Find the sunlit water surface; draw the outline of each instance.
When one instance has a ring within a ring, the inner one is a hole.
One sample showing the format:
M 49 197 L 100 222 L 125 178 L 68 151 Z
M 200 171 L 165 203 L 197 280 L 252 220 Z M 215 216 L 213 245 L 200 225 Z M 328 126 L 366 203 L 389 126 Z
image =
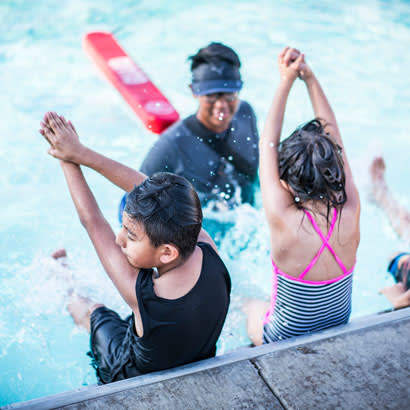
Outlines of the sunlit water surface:
M 290 44 L 303 49 L 322 83 L 336 112 L 362 199 L 361 242 L 355 274 L 352 318 L 390 308 L 377 291 L 392 282 L 385 271 L 388 256 L 394 251 L 409 248 L 396 237 L 383 213 L 368 200 L 369 185 L 368 166 L 373 156 L 382 153 L 388 165 L 387 180 L 398 199 L 410 208 L 409 182 L 410 178 L 408 117 L 410 110 L 410 88 L 409 71 L 410 17 L 408 1 L 307 2 L 303 1 L 211 1 L 201 4 L 184 1 L 110 1 L 74 0 L 65 3 L 49 0 L 39 2 L 2 0 L 0 4 L 0 68 L 1 72 L 0 117 L 1 246 L 0 265 L 0 405 L 30 399 L 97 383 L 86 354 L 89 336 L 76 328 L 65 308 L 65 288 L 73 284 L 81 291 L 126 315 L 128 310 L 103 272 L 88 238 L 79 223 L 57 162 L 46 154 L 46 145 L 38 133 L 39 122 L 45 110 L 55 110 L 72 119 L 84 141 L 98 151 L 134 167 L 138 166 L 157 137 L 146 131 L 119 95 L 102 77 L 81 48 L 82 35 L 97 30 L 115 31 L 119 41 L 170 99 L 183 117 L 195 111 L 196 105 L 188 90 L 189 74 L 188 56 L 211 41 L 224 41 L 241 55 L 245 85 L 241 96 L 253 104 L 261 129 L 278 77 L 275 58 L 284 45 Z M 206 209 L 206 226 L 214 233 L 224 227 L 226 232 L 220 243 L 221 254 L 229 269 L 233 280 L 232 303 L 218 349 L 218 354 L 248 343 L 244 317 L 240 310 L 242 299 L 250 296 L 268 298 L 271 287 L 271 267 L 269 257 L 269 239 L 258 192 L 257 207 L 242 206 L 219 216 Z M 95 173 L 86 170 L 86 175 L 106 216 L 117 230 L 116 209 L 121 192 Z M 284 129 L 286 133 L 313 116 L 303 84 L 299 82 L 291 93 Z M 47 256 L 57 247 L 67 247 L 69 272 Z

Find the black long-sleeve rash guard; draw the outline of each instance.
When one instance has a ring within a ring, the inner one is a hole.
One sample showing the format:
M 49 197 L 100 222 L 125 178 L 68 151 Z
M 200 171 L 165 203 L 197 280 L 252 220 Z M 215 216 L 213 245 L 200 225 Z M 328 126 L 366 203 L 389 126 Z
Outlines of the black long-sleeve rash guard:
M 177 122 L 165 131 L 151 149 L 142 164 L 141 171 L 149 176 L 157 172 L 171 172 L 185 177 L 193 184 L 197 191 L 203 205 L 210 200 L 225 200 L 231 205 L 240 202 L 248 202 L 252 204 L 254 199 L 254 184 L 257 175 L 258 161 L 258 142 L 259 138 L 256 123 L 256 118 L 252 108 L 247 102 L 241 101 L 239 107 L 228 128 L 224 132 L 216 134 L 208 129 L 193 115 Z M 239 186 L 241 194 L 239 199 L 237 192 Z

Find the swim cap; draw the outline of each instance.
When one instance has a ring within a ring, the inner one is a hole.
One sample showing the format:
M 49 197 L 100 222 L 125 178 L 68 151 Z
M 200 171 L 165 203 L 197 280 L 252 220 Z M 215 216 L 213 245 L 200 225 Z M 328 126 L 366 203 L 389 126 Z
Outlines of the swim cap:
M 217 62 L 203 63 L 192 70 L 192 90 L 194 94 L 199 96 L 209 94 L 221 92 L 237 92 L 241 90 L 243 84 L 240 73 L 239 68 L 224 61 L 219 61 Z

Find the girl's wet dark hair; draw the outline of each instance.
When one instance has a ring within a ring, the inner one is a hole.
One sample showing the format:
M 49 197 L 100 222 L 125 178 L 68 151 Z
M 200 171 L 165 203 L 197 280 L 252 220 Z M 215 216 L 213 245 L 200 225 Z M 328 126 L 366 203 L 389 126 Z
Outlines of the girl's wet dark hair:
M 171 173 L 161 172 L 155 174 L 133 189 L 128 195 L 124 211 L 135 220 L 143 225 L 146 233 L 154 247 L 167 243 L 174 244 L 179 250 L 181 256 L 184 260 L 194 251 L 203 220 L 201 205 L 197 194 L 193 186 L 183 177 Z
M 228 63 L 235 67 L 240 68 L 241 64 L 239 57 L 234 50 L 227 46 L 221 43 L 217 42 L 212 42 L 207 46 L 201 49 L 194 55 L 188 57 L 188 60 L 191 60 L 191 71 L 195 69 L 198 66 L 204 63 L 217 63 L 223 61 Z
M 324 131 L 324 127 L 319 119 L 314 119 L 297 129 L 287 138 L 279 144 L 279 168 L 280 178 L 288 184 L 293 191 L 296 205 L 299 209 L 304 209 L 304 203 L 311 200 L 323 202 L 327 207 L 327 219 L 332 206 L 340 211 L 346 201 L 345 180 L 344 166 L 342 156 L 342 148 L 331 139 L 329 135 Z

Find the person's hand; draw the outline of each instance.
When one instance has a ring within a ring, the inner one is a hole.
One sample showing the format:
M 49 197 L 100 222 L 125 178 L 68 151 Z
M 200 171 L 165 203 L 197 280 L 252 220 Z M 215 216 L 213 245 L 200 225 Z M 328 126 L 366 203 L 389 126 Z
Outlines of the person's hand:
M 67 161 L 76 162 L 76 157 L 83 147 L 79 140 L 78 134 L 70 121 L 66 121 L 64 117 L 58 115 L 54 112 L 49 112 L 45 114 L 39 133 L 43 135 L 50 145 L 48 152 L 52 156 L 61 160 Z
M 310 67 L 306 62 L 303 56 L 303 61 L 301 65 L 300 63 L 299 70 L 299 78 L 305 82 L 309 81 L 313 76 L 313 72 Z
M 294 48 L 286 47 L 281 51 L 278 57 L 278 63 L 281 79 L 281 80 L 293 82 L 300 74 L 300 69 L 306 65 L 304 61 L 304 55 L 298 50 Z
M 306 82 L 314 75 L 311 69 L 308 65 L 305 60 L 305 55 L 295 48 L 285 47 L 281 52 L 278 57 L 279 70 L 280 70 L 282 80 L 283 79 L 289 79 L 293 82 L 297 77 Z

